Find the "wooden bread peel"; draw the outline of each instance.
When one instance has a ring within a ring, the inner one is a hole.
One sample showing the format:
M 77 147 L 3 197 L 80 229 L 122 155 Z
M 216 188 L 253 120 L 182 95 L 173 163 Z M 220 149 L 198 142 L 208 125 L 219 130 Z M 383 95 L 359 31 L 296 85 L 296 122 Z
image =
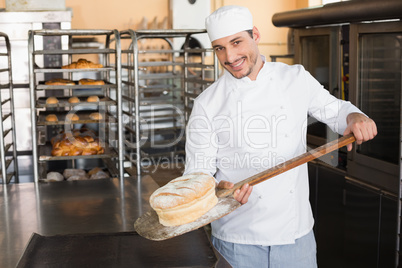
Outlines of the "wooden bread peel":
M 210 210 L 200 218 L 190 223 L 177 226 L 168 227 L 160 224 L 159 221 L 158 216 L 154 210 L 149 211 L 136 220 L 134 227 L 137 233 L 147 239 L 158 241 L 168 239 L 197 229 L 208 224 L 213 221 L 218 219 L 230 213 L 242 205 L 232 197 L 235 190 L 241 188 L 244 184 L 255 185 L 296 167 L 303 164 L 320 157 L 355 141 L 353 134 L 349 134 L 305 153 L 276 166 L 248 178 L 235 184 L 234 188 L 228 189 L 217 189 L 216 194 L 218 198 L 218 203 Z

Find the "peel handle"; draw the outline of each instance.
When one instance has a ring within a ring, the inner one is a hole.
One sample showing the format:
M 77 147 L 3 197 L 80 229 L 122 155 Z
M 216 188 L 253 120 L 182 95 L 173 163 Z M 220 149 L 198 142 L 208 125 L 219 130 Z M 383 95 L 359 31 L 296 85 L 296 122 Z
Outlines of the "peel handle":
M 235 184 L 233 188 L 229 189 L 217 189 L 216 194 L 218 198 L 228 196 L 233 194 L 236 190 L 240 188 L 247 183 L 252 186 L 267 180 L 278 175 L 296 167 L 303 164 L 320 157 L 333 151 L 349 144 L 355 141 L 355 138 L 353 134 L 348 134 L 338 139 L 323 145 L 307 152 L 301 155 L 291 159 L 283 163 L 269 169 L 261 172 L 246 179 Z

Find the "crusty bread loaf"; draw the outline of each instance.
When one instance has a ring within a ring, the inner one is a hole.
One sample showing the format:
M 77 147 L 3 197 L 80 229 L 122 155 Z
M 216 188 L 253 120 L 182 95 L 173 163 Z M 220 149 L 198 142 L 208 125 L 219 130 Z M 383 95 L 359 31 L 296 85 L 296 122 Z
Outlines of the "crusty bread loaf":
M 63 175 L 58 172 L 51 172 L 47 173 L 47 176 L 46 181 L 50 182 L 57 181 L 63 181 L 64 179 Z
M 56 78 L 45 82 L 45 85 L 75 85 L 74 81 L 67 79 L 60 78 Z
M 97 64 L 82 58 L 77 61 L 78 62 L 73 62 L 70 64 L 63 66 L 62 65 L 62 69 L 88 69 L 97 68 L 101 68 L 104 66 L 101 64 Z
M 83 78 L 85 79 L 80 79 L 79 81 L 79 85 L 103 85 L 106 83 L 102 80 L 87 79 Z
M 199 218 L 217 204 L 218 200 L 215 194 L 215 181 L 213 177 L 202 173 L 194 173 L 182 176 L 171 181 L 164 186 L 155 191 L 150 198 L 150 205 L 155 210 L 159 217 L 159 222 L 165 226 L 175 226 L 189 223 Z
M 48 97 L 46 100 L 46 104 L 57 104 L 59 102 L 57 98 L 55 97 Z
M 66 121 L 77 121 L 79 120 L 79 116 L 77 114 L 69 113 L 68 113 L 65 118 Z
M 94 96 L 90 96 L 87 98 L 87 102 L 99 102 L 99 97 L 95 95 Z
M 103 118 L 101 114 L 97 112 L 93 113 L 92 113 L 89 115 L 90 119 L 95 120 L 101 120 Z
M 58 120 L 57 116 L 54 114 L 50 114 L 46 116 L 45 120 L 48 122 L 57 122 Z
M 74 129 L 70 132 L 65 133 L 63 132 L 59 134 L 51 139 L 52 147 L 51 156 L 86 156 L 93 155 L 102 154 L 106 151 L 97 137 L 96 139 L 96 135 L 93 131 L 83 128 L 82 130 Z M 93 135 L 94 137 L 90 136 Z
M 68 100 L 69 103 L 79 103 L 80 101 L 78 97 L 74 96 L 72 98 L 71 96 Z
M 81 169 L 65 169 L 63 173 L 63 176 L 67 179 L 71 177 L 71 176 L 75 176 L 86 177 L 86 173 L 85 170 Z

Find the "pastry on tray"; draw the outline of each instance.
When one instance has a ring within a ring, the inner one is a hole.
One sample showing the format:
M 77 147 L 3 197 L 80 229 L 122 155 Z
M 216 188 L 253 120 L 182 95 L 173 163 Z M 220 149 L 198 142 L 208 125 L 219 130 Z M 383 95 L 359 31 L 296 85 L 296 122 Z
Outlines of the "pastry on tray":
M 99 97 L 95 95 L 91 96 L 90 95 L 87 99 L 87 102 L 99 102 Z
M 75 85 L 75 82 L 71 80 L 67 79 L 59 78 L 54 78 L 56 79 L 52 79 L 45 82 L 45 85 Z
M 99 120 L 103 119 L 102 115 L 100 113 L 96 112 L 94 113 L 92 113 L 88 116 L 93 120 Z
M 46 100 L 46 104 L 55 104 L 59 103 L 58 99 L 57 98 L 52 96 L 53 97 L 48 97 Z
M 54 114 L 51 114 L 47 115 L 45 120 L 48 122 L 57 122 L 58 120 L 57 116 Z
M 72 96 L 74 97 L 70 97 L 68 100 L 69 103 L 79 103 L 80 101 L 78 97 Z
M 79 85 L 103 85 L 106 83 L 102 80 L 86 79 L 80 79 L 79 81 Z
M 103 154 L 105 150 L 98 138 L 90 131 L 86 129 L 76 130 L 78 129 L 74 129 L 68 133 L 61 133 L 51 139 L 52 149 L 51 156 L 82 156 L 96 155 Z M 95 136 L 93 137 L 91 135 Z
M 97 64 L 82 58 L 77 61 L 78 62 L 73 62 L 70 64 L 62 66 L 62 69 L 88 69 L 97 68 L 101 68 L 104 66 L 101 64 Z
M 66 115 L 65 120 L 68 121 L 77 121 L 79 120 L 79 116 L 78 115 L 73 113 L 70 113 Z

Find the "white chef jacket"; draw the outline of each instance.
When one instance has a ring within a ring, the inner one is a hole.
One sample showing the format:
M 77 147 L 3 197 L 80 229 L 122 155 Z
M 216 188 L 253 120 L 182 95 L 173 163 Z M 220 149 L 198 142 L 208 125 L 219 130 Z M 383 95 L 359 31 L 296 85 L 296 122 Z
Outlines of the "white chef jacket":
M 263 56 L 264 65 L 254 82 L 247 77 L 238 80 L 226 71 L 219 79 L 196 98 L 187 128 L 186 141 L 186 168 L 184 173 L 203 172 L 214 175 L 217 181 L 226 180 L 235 183 L 306 152 L 306 138 L 307 116 L 310 115 L 325 123 L 333 130 L 342 134 L 346 127 L 346 118 L 349 113 L 361 111 L 350 103 L 335 98 L 312 76 L 300 65 L 291 66 L 276 62 L 266 62 Z M 309 201 L 309 189 L 307 163 L 254 186 L 248 202 L 230 214 L 212 223 L 212 235 L 227 242 L 268 246 L 294 243 L 295 239 L 303 236 L 312 230 L 314 222 Z

